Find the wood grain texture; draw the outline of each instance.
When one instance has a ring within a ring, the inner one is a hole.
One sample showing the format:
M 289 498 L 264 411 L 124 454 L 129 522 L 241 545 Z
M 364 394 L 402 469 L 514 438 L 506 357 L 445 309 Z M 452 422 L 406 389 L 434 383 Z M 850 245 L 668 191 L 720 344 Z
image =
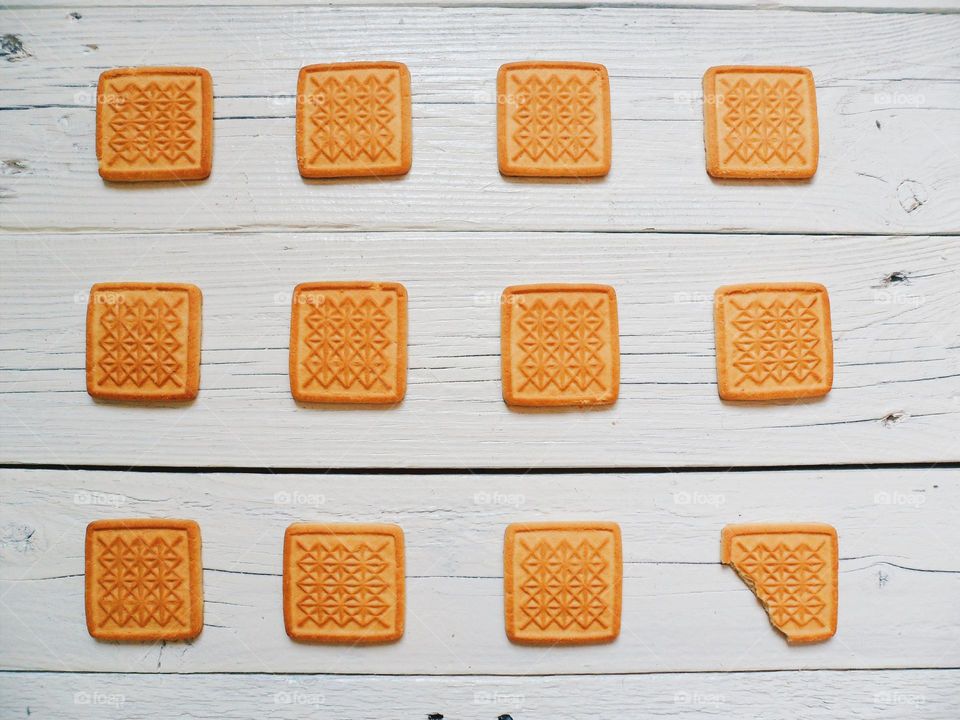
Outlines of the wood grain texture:
M 588 0 L 473 0 L 443 0 L 442 4 L 423 0 L 326 0 L 324 4 L 330 6 L 364 7 L 369 6 L 378 7 L 439 5 L 450 7 L 557 8 L 606 7 L 657 8 L 761 10 L 802 10 L 828 13 L 848 11 L 866 13 L 936 13 L 953 14 L 959 12 L 954 0 Z M 279 0 L 204 0 L 202 4 L 192 0 L 86 0 L 78 5 L 83 8 L 171 6 L 243 6 L 248 5 L 286 7 L 311 4 L 303 1 Z M 19 0 L 7 6 L 13 9 L 34 8 L 59 8 L 68 6 L 64 0 Z M 71 16 L 76 22 L 83 19 L 82 12 L 79 18 Z
M 957 594 L 960 590 L 960 557 L 950 533 L 960 501 L 957 470 L 873 470 L 813 472 L 453 476 L 197 474 L 5 470 L 0 473 L 2 546 L 0 624 L 5 629 L 1 668 L 24 670 L 142 672 L 264 672 L 445 674 L 524 674 L 930 667 L 960 667 Z M 285 527 L 295 522 L 393 522 L 403 527 L 406 548 L 407 628 L 399 643 L 376 647 L 311 646 L 291 642 L 284 631 L 281 594 L 282 543 Z M 197 520 L 203 536 L 205 628 L 196 642 L 159 645 L 100 644 L 88 635 L 83 620 L 83 543 L 85 523 L 100 517 L 175 516 Z M 605 520 L 621 524 L 624 567 L 622 627 L 618 641 L 608 645 L 548 649 L 510 645 L 504 632 L 502 546 L 506 524 L 534 520 Z M 840 547 L 839 629 L 832 641 L 791 648 L 769 624 L 762 607 L 733 571 L 720 565 L 720 531 L 728 522 L 817 520 L 837 527 Z
M 28 707 L 30 720 L 85 720 L 90 718 L 121 717 L 128 720 L 187 717 L 197 720 L 248 720 L 252 717 L 291 720 L 322 717 L 367 720 L 429 717 L 433 712 L 446 718 L 496 718 L 505 714 L 526 720 L 574 720 L 623 717 L 676 718 L 728 717 L 749 720 L 838 720 L 881 717 L 887 720 L 955 720 L 960 670 L 908 670 L 904 671 L 730 673 L 563 677 L 384 677 L 312 675 L 165 675 L 0 673 L 0 712 L 11 719 L 25 716 Z M 174 693 L 180 702 L 170 703 Z
M 614 7 L 572 9 L 409 7 L 383 13 L 375 8 L 267 7 L 203 8 L 186 17 L 176 7 L 94 8 L 77 21 L 61 10 L 14 10 L 6 14 L 12 31 L 0 109 L 9 123 L 0 139 L 2 225 L 11 229 L 99 229 L 140 231 L 253 228 L 292 229 L 572 230 L 754 232 L 935 233 L 960 231 L 960 167 L 952 138 L 960 134 L 960 70 L 955 49 L 960 41 L 960 16 L 719 10 Z M 210 180 L 184 185 L 159 184 L 133 190 L 100 181 L 93 146 L 95 83 L 101 69 L 147 61 L 194 64 L 212 71 L 215 91 L 215 166 Z M 294 145 L 294 98 L 298 68 L 312 62 L 386 59 L 406 62 L 413 77 L 414 164 L 408 177 L 390 180 L 304 181 L 297 172 Z M 495 90 L 497 68 L 505 61 L 528 59 L 588 60 L 605 64 L 610 72 L 613 125 L 613 169 L 606 179 L 553 181 L 502 178 L 497 170 Z M 711 180 L 705 170 L 701 76 L 710 65 L 788 63 L 811 67 L 816 78 L 821 140 L 820 169 L 813 181 L 750 183 Z
M 834 237 L 589 234 L 235 234 L 10 236 L 1 248 L 0 333 L 0 460 L 11 463 L 282 467 L 636 467 L 957 461 L 960 454 L 960 314 L 956 313 L 960 251 L 957 237 Z M 587 281 L 615 286 L 618 295 L 622 381 L 617 404 L 598 410 L 510 409 L 501 398 L 499 298 L 504 287 L 518 283 Z M 358 279 L 402 282 L 409 292 L 408 390 L 404 401 L 393 408 L 299 407 L 290 394 L 288 375 L 290 293 L 299 281 Z M 119 280 L 195 282 L 204 292 L 201 388 L 197 402 L 179 407 L 145 407 L 95 402 L 84 391 L 84 304 L 92 282 Z M 719 400 L 716 384 L 712 292 L 726 283 L 799 280 L 822 283 L 830 290 L 836 375 L 833 389 L 824 399 L 743 405 Z

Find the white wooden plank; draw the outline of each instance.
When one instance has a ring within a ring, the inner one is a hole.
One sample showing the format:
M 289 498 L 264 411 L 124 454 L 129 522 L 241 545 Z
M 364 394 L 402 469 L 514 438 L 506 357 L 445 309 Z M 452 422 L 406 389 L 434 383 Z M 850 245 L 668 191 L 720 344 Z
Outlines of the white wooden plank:
M 883 470 L 806 472 L 456 476 L 195 474 L 12 470 L 0 471 L 2 546 L 0 622 L 4 634 L 0 668 L 18 670 L 160 672 L 275 672 L 476 674 L 534 674 L 960 666 L 960 558 L 956 514 L 960 504 L 959 470 Z M 407 632 L 399 643 L 378 647 L 352 648 L 295 644 L 284 633 L 281 606 L 281 546 L 285 526 L 300 521 L 394 521 L 405 529 L 407 580 Z M 503 631 L 502 536 L 507 523 L 545 518 L 614 520 L 622 525 L 625 573 L 622 634 L 613 645 L 546 649 L 510 645 Z M 160 645 L 98 643 L 87 634 L 83 607 L 83 541 L 85 524 L 97 517 L 184 516 L 199 521 L 203 540 L 205 629 L 195 642 Z M 763 610 L 735 573 L 719 564 L 719 532 L 730 521 L 813 520 L 831 523 L 839 530 L 841 559 L 839 629 L 835 639 L 817 645 L 789 647 L 767 621 Z
M 116 717 L 132 720 L 187 717 L 197 720 L 249 720 L 252 716 L 283 720 L 324 717 L 369 720 L 385 718 L 495 718 L 506 715 L 527 720 L 561 720 L 599 717 L 694 718 L 713 716 L 755 720 L 839 720 L 879 716 L 887 720 L 955 720 L 960 706 L 960 672 L 953 670 L 906 670 L 902 671 L 668 674 L 597 677 L 386 677 L 307 675 L 195 675 L 173 678 L 161 675 L 0 673 L 0 711 L 7 717 L 64 720 Z
M 1 109 L 8 124 L 0 138 L 2 223 L 5 228 L 134 230 L 262 228 L 308 229 L 573 230 L 930 233 L 960 230 L 960 166 L 952 139 L 960 135 L 960 97 L 955 49 L 960 41 L 960 16 L 618 8 L 535 9 L 409 7 L 384 14 L 372 8 L 277 7 L 206 8 L 184 16 L 180 8 L 166 7 L 89 9 L 78 22 L 62 10 L 15 10 L 6 14 L 16 51 L 7 55 Z M 216 95 L 215 166 L 210 180 L 186 186 L 163 184 L 135 188 L 104 184 L 97 175 L 93 147 L 95 82 L 103 68 L 144 62 L 203 65 L 213 71 Z M 413 75 L 414 165 L 409 177 L 388 181 L 304 181 L 297 175 L 293 151 L 293 96 L 297 69 L 306 62 L 383 57 L 408 62 Z M 503 179 L 496 169 L 495 76 L 501 62 L 531 57 L 586 59 L 606 63 L 611 73 L 614 144 L 613 173 L 592 183 Z M 810 65 L 817 79 L 821 129 L 821 169 L 810 183 L 751 183 L 711 181 L 704 171 L 700 77 L 709 65 L 736 62 Z
M 325 0 L 324 6 L 417 6 L 534 8 L 595 7 L 682 8 L 694 11 L 704 9 L 808 10 L 829 13 L 840 12 L 889 13 L 957 13 L 958 9 L 955 0 L 591 0 L 587 2 L 582 0 L 425 0 Z M 286 7 L 308 4 L 289 0 L 203 0 L 199 2 L 188 0 L 145 0 L 137 4 L 132 0 L 86 0 L 76 3 L 67 3 L 63 0 L 22 0 L 6 5 L 13 10 L 43 8 L 77 8 L 68 15 L 71 20 L 79 22 L 84 18 L 83 10 L 105 7 L 184 6 L 243 6 L 248 5 Z
M 684 236 L 609 234 L 234 234 L 10 236 L 0 250 L 3 279 L 0 295 L 0 461 L 14 463 L 283 467 L 640 467 L 952 461 L 960 460 L 960 242 L 957 238 Z M 621 396 L 616 405 L 599 411 L 512 410 L 501 401 L 499 295 L 506 285 L 545 281 L 610 283 L 618 292 L 621 339 Z M 290 396 L 288 376 L 289 294 L 298 281 L 390 279 L 406 284 L 410 297 L 409 385 L 405 401 L 392 409 L 298 406 Z M 91 283 L 120 280 L 195 282 L 205 293 L 200 397 L 193 405 L 162 407 L 94 402 L 85 392 L 85 304 Z M 796 403 L 723 403 L 717 398 L 711 297 L 715 288 L 727 283 L 781 280 L 822 281 L 830 290 L 835 344 L 835 387 L 825 399 Z

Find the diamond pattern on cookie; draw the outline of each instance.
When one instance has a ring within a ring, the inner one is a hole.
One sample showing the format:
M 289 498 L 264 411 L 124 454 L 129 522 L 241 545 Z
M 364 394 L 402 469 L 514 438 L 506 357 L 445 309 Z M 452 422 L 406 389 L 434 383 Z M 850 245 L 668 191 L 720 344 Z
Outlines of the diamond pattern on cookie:
M 412 158 L 410 75 L 404 64 L 391 61 L 310 65 L 301 69 L 298 82 L 296 133 L 298 165 L 302 176 L 310 178 L 402 175 L 409 171 Z
M 724 66 L 709 69 L 704 77 L 705 138 L 708 174 L 720 178 L 809 178 L 816 172 L 818 161 L 818 127 L 815 86 L 812 74 L 807 68 L 774 67 Z
M 771 623 L 784 634 L 790 643 L 816 642 L 834 636 L 837 624 L 838 566 L 837 532 L 830 525 L 814 524 L 755 524 L 751 525 L 731 525 L 724 528 L 722 535 L 722 562 L 733 567 L 765 607 Z
M 139 641 L 190 639 L 200 634 L 203 619 L 201 550 L 199 526 L 195 522 L 180 520 L 127 519 L 95 521 L 88 526 L 86 537 L 86 617 L 89 633 L 97 639 Z
M 213 109 L 212 81 L 208 71 L 198 68 L 176 67 L 110 69 L 100 75 L 97 102 L 97 154 L 100 174 L 104 179 L 114 181 L 193 180 L 206 178 L 211 172 Z
M 513 642 L 535 644 L 575 644 L 609 642 L 619 635 L 622 586 L 621 538 L 618 524 L 603 522 L 550 522 L 509 525 L 505 534 L 504 567 L 506 633 Z
M 199 389 L 201 318 L 201 292 L 196 286 L 184 284 L 100 283 L 91 288 L 87 313 L 87 390 L 91 396 L 102 399 L 156 401 L 181 401 L 195 398 Z
M 504 401 L 513 405 L 546 406 L 611 404 L 616 401 L 619 389 L 619 344 L 616 297 L 612 286 L 545 284 L 509 287 L 503 292 L 501 344 Z
M 610 170 L 611 147 L 609 80 L 604 65 L 589 63 L 545 62 L 519 62 L 502 65 L 498 74 L 498 150 L 500 171 L 505 175 L 555 177 L 590 177 L 606 175 Z
M 295 289 L 292 308 L 289 373 L 293 397 L 303 402 L 350 403 L 396 403 L 404 397 L 406 385 L 407 319 L 407 298 L 405 288 L 398 283 L 333 282 L 301 284 Z
M 832 388 L 833 372 L 831 320 L 828 295 L 825 287 L 816 283 L 770 284 L 728 286 L 719 288 L 715 295 L 715 318 L 718 384 L 720 397 L 727 400 L 756 400 L 813 397 L 826 394 Z
M 395 641 L 402 636 L 404 628 L 404 558 L 402 529 L 393 525 L 334 524 L 330 525 L 300 523 L 289 526 L 285 535 L 283 580 L 284 618 L 288 635 L 293 639 L 333 643 L 371 643 Z

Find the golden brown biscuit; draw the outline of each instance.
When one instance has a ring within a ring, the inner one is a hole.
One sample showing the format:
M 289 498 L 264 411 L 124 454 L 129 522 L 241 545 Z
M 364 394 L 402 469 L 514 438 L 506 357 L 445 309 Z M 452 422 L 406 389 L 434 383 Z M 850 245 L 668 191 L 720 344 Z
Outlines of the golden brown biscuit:
M 403 399 L 406 387 L 407 349 L 407 295 L 403 284 L 389 282 L 324 282 L 300 284 L 295 288 L 292 305 L 289 371 L 292 395 L 299 401 L 321 403 L 396 403 Z
M 195 521 L 163 519 L 119 519 L 94 521 L 87 526 L 85 549 L 85 598 L 87 627 L 91 636 L 103 640 L 145 641 L 190 639 L 200 634 L 203 624 L 203 596 L 200 528 Z
M 504 290 L 501 301 L 501 341 L 503 398 L 507 404 L 526 406 L 576 406 L 613 404 L 618 398 L 620 375 L 619 338 L 616 293 L 611 286 L 582 284 L 540 284 L 508 287 Z
M 98 83 L 96 149 L 101 178 L 111 181 L 197 180 L 209 177 L 212 166 L 213 101 L 212 78 L 207 70 L 190 67 L 138 67 L 114 69 L 103 72 Z
M 612 143 L 609 80 L 605 65 L 576 62 L 530 62 L 504 63 L 498 73 L 498 156 L 500 173 L 510 176 L 564 177 L 596 177 L 608 174 L 611 166 Z
M 622 554 L 620 528 L 613 522 L 534 522 L 508 525 L 505 532 L 504 559 L 504 589 L 506 633 L 512 642 L 525 644 L 571 645 L 614 641 L 619 634 L 622 596 Z
M 298 523 L 288 527 L 285 534 L 283 569 L 283 592 L 284 620 L 287 633 L 293 639 L 314 642 L 360 644 L 394 642 L 403 635 L 405 599 L 404 582 L 404 537 L 400 527 L 387 524 L 318 524 Z
M 351 63 L 319 64 L 303 67 L 299 73 L 296 118 L 296 148 L 300 175 L 309 178 L 328 178 L 358 176 L 390 176 L 407 174 L 412 164 L 412 136 L 410 74 L 405 64 L 396 62 L 355 62 Z
M 87 312 L 86 384 L 88 393 L 95 398 L 117 400 L 160 401 L 181 401 L 196 398 L 199 388 L 202 293 L 198 287 L 188 284 L 154 283 L 98 283 L 91 288 Z
M 732 567 L 762 603 L 772 624 L 792 643 L 809 643 L 828 639 L 836 633 L 838 604 L 838 546 L 836 530 L 831 525 L 810 523 L 730 524 L 722 530 L 721 562 Z
M 703 78 L 707 171 L 712 177 L 725 178 L 758 179 L 765 178 L 798 179 L 813 177 L 817 169 L 819 150 L 816 92 L 812 71 L 802 67 L 720 66 L 708 69 Z
M 720 287 L 715 294 L 715 321 L 718 387 L 721 398 L 727 400 L 763 400 L 822 396 L 830 391 L 833 381 L 833 348 L 829 299 L 825 286 L 814 283 L 761 283 Z

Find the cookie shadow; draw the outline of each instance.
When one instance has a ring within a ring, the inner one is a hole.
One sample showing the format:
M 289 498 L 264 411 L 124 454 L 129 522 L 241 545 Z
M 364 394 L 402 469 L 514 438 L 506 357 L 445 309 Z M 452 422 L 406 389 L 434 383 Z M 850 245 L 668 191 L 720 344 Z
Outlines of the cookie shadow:
M 826 401 L 827 395 L 797 398 L 770 399 L 752 400 L 729 400 L 720 398 L 723 406 L 732 408 L 743 407 L 790 407 L 798 405 L 815 405 Z
M 120 191 L 134 192 L 135 191 L 139 192 L 164 189 L 168 190 L 172 188 L 184 188 L 189 189 L 194 188 L 205 183 L 209 179 L 209 175 L 208 178 L 193 180 L 179 180 L 175 179 L 165 180 L 131 181 L 114 181 L 100 178 L 106 187 Z
M 153 410 L 155 409 L 159 410 L 164 409 L 170 410 L 177 409 L 184 409 L 196 403 L 197 398 L 186 399 L 182 400 L 118 399 L 91 397 L 96 405 L 108 407 L 141 408 Z
M 407 173 L 403 175 L 390 175 L 384 176 L 374 175 L 322 178 L 310 178 L 299 176 L 304 186 L 344 185 L 361 185 L 381 183 L 393 183 L 402 181 L 407 177 Z
M 509 411 L 522 415 L 555 414 L 586 413 L 600 413 L 611 410 L 615 407 L 616 403 L 605 405 L 575 405 L 553 406 L 532 406 L 512 405 L 505 403 Z
M 815 177 L 805 178 L 717 178 L 709 175 L 708 177 L 713 185 L 719 187 L 736 187 L 746 185 L 764 187 L 793 186 L 806 186 L 812 184 Z
M 403 404 L 403 400 L 391 403 L 362 403 L 332 402 L 309 402 L 297 400 L 292 400 L 298 409 L 317 411 L 352 411 L 385 412 L 400 408 Z
M 594 185 L 601 184 L 607 181 L 608 176 L 590 177 L 545 177 L 523 176 L 515 176 L 505 175 L 501 173 L 501 178 L 509 184 L 526 185 L 536 185 L 540 184 L 549 185 Z

